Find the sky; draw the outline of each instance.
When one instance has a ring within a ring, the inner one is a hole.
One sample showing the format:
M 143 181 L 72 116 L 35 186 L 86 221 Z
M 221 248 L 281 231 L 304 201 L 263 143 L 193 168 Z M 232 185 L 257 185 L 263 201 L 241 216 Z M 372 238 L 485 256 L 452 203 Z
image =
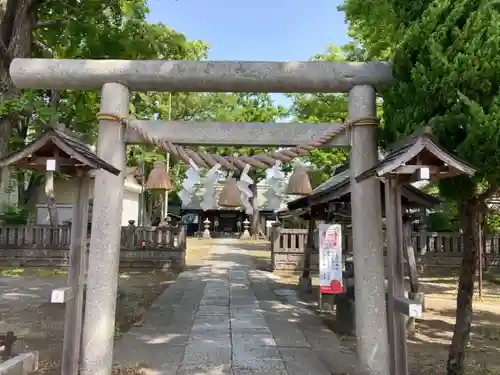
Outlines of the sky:
M 337 6 L 341 4 L 343 0 L 253 0 L 249 1 L 233 0 L 148 0 L 151 13 L 149 18 L 150 22 L 163 23 L 184 34 L 189 40 L 200 39 L 210 45 L 209 60 L 250 60 L 273 61 L 303 61 L 318 53 L 325 52 L 329 44 L 343 45 L 348 42 L 347 31 L 343 13 L 336 11 Z M 288 101 L 282 94 L 272 94 L 276 104 L 288 105 Z

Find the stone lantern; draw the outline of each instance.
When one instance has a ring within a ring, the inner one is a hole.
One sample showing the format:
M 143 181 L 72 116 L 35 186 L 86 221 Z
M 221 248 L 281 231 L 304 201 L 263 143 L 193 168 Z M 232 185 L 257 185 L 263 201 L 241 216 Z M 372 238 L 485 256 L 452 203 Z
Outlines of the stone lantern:
M 203 237 L 205 239 L 210 239 L 211 237 L 209 228 L 211 223 L 209 219 L 207 217 L 203 222 L 204 226 L 204 230 L 202 238 Z
M 250 235 L 249 231 L 250 221 L 249 223 L 248 219 L 245 219 L 244 223 L 243 221 L 244 231 L 242 235 L 241 235 L 240 239 L 245 240 L 250 239 Z

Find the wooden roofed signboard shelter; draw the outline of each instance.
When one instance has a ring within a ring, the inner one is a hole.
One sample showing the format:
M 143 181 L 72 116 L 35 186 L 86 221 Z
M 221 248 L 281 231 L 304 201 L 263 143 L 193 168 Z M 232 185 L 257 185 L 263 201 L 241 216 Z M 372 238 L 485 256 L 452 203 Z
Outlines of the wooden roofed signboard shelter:
M 337 218 L 340 222 L 344 221 L 352 216 L 351 204 L 351 172 L 346 164 L 339 167 L 336 174 L 322 184 L 315 188 L 311 195 L 294 200 L 287 204 L 288 210 L 278 213 L 278 217 L 282 217 L 297 214 L 309 221 L 309 225 L 307 245 L 304 252 L 304 260 L 303 267 L 299 281 L 302 292 L 309 292 L 312 290 L 310 270 L 314 239 L 314 232 L 316 225 L 316 220 L 325 220 L 332 216 Z M 430 209 L 435 207 L 442 202 L 439 198 L 432 196 L 409 184 L 401 186 L 401 204 L 406 208 L 425 208 Z M 379 181 L 379 198 L 382 205 L 385 200 L 385 185 L 383 181 Z
M 400 184 L 409 183 L 424 180 L 434 181 L 457 176 L 462 174 L 471 175 L 475 174 L 475 169 L 466 162 L 454 156 L 438 145 L 427 129 L 421 134 L 411 136 L 395 144 L 389 151 L 388 155 L 380 162 L 372 168 L 362 173 L 356 177 L 356 181 L 360 182 L 370 177 L 375 176 L 381 178 L 397 177 Z
M 40 172 L 44 171 L 59 172 L 76 177 L 78 181 L 78 187 L 73 202 L 72 224 L 67 286 L 52 291 L 51 303 L 66 303 L 62 365 L 62 374 L 69 375 L 77 375 L 79 369 L 81 338 L 83 323 L 83 314 L 85 274 L 85 262 L 90 186 L 90 171 L 100 169 L 119 176 L 120 171 L 94 154 L 85 143 L 61 130 L 51 128 L 20 150 L 13 153 L 0 160 L 0 168 L 14 167 Z
M 390 349 L 391 369 L 391 375 L 408 375 L 407 340 L 407 332 L 405 315 L 412 317 L 419 316 L 422 311 L 421 303 L 405 297 L 404 278 L 404 258 L 408 258 L 408 248 L 410 244 L 405 242 L 403 231 L 401 198 L 404 184 L 424 180 L 438 180 L 464 174 L 471 176 L 475 173 L 475 169 L 470 165 L 454 156 L 439 146 L 426 128 L 423 133 L 414 135 L 402 140 L 393 146 L 386 157 L 373 167 L 355 177 L 358 182 L 374 176 L 380 178 L 385 184 L 385 200 L 387 247 L 388 279 L 388 329 Z
M 120 174 L 119 170 L 98 157 L 85 143 L 61 130 L 54 128 L 50 128 L 22 149 L 11 154 L 0 160 L 0 167 L 4 168 L 9 166 L 13 166 L 22 169 L 44 172 L 48 169 L 70 175 L 75 175 L 82 171 L 88 171 L 98 169 L 102 169 L 116 175 Z

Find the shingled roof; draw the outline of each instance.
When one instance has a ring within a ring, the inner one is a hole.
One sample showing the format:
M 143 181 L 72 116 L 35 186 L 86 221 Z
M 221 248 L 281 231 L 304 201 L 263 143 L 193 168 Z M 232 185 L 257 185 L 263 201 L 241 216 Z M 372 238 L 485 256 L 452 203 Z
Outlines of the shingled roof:
M 411 168 L 402 173 L 404 167 L 411 166 L 415 168 L 422 167 L 426 167 L 430 169 L 430 178 L 436 180 L 455 176 L 462 174 L 473 175 L 476 169 L 466 162 L 448 152 L 437 143 L 427 130 L 418 134 L 415 134 L 403 139 L 392 146 L 389 150 L 389 154 L 373 167 L 362 173 L 356 177 L 357 182 L 373 176 L 380 177 L 392 174 L 411 173 Z
M 350 201 L 350 169 L 346 169 L 336 174 L 322 184 L 315 188 L 311 195 L 300 198 L 290 202 L 287 205 L 290 211 L 301 209 L 334 201 Z M 406 206 L 431 208 L 441 203 L 441 199 L 425 193 L 411 185 L 404 185 L 402 188 L 402 198 Z M 384 184 L 381 180 L 381 191 L 384 192 Z
M 90 150 L 89 146 L 75 137 L 55 128 L 50 128 L 41 135 L 22 149 L 12 153 L 4 158 L 0 160 L 0 167 L 15 166 L 22 169 L 26 169 L 38 171 L 45 171 L 46 167 L 44 163 L 39 163 L 36 158 L 43 158 L 47 159 L 54 158 L 54 153 L 58 151 L 61 162 L 59 169 L 60 172 L 70 174 L 74 173 L 76 169 L 84 169 L 88 170 L 97 169 L 102 169 L 115 175 L 119 175 L 121 171 L 103 160 Z

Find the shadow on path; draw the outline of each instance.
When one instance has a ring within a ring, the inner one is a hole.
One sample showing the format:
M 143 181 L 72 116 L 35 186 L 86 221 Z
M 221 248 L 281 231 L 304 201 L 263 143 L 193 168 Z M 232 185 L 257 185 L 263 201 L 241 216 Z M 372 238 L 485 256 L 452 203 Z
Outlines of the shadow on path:
M 288 292 L 279 300 L 269 284 L 273 276 L 269 273 L 253 269 L 252 260 L 240 247 L 237 240 L 222 240 L 210 250 L 202 267 L 181 274 L 174 285 L 170 286 L 155 302 L 146 314 L 142 325 L 131 329 L 115 345 L 115 362 L 122 365 L 142 364 L 147 374 L 214 374 L 261 374 L 305 375 L 358 374 L 355 354 L 343 347 L 338 337 L 322 323 L 321 319 L 298 300 L 294 293 Z

